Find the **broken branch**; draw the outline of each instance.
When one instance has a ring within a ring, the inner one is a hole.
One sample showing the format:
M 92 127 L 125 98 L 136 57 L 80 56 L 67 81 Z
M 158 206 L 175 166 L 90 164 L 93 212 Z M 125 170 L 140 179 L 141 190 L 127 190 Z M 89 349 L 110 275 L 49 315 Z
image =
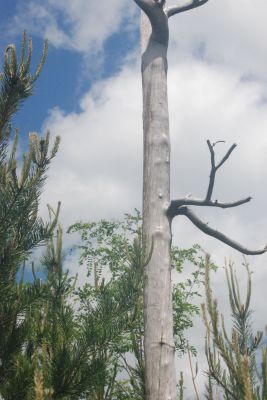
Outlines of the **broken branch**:
M 148 15 L 154 12 L 157 12 L 157 9 L 160 8 L 162 9 L 164 5 L 165 1 L 159 0 L 134 0 L 137 5 Z
M 210 227 L 207 223 L 203 222 L 200 218 L 195 215 L 192 210 L 187 207 L 180 207 L 179 210 L 179 215 L 183 215 L 187 217 L 190 221 L 202 231 L 208 235 L 213 237 L 219 240 L 242 253 L 248 255 L 257 255 L 265 253 L 267 250 L 267 246 L 261 249 L 257 250 L 251 250 L 245 247 L 233 240 L 228 237 L 222 233 Z
M 244 204 L 249 202 L 253 198 L 249 197 L 233 202 L 230 202 L 224 203 L 217 200 L 213 201 L 212 200 L 189 198 L 183 198 L 171 201 L 170 208 L 169 206 L 168 213 L 172 218 L 180 214 L 179 209 L 179 207 L 184 206 L 202 206 L 223 208 L 223 209 L 236 207 Z
M 209 1 L 207 0 L 188 0 L 184 2 L 184 4 L 168 7 L 165 11 L 168 18 L 176 14 L 192 9 L 203 5 Z
M 215 182 L 216 173 L 219 168 L 226 162 L 237 145 L 233 144 L 222 159 L 216 167 L 215 160 L 215 154 L 214 149 L 215 145 L 219 142 L 217 142 L 213 144 L 212 145 L 208 139 L 207 142 L 210 151 L 211 159 L 211 167 L 209 184 L 207 193 L 206 198 L 206 200 L 210 200 L 212 195 Z

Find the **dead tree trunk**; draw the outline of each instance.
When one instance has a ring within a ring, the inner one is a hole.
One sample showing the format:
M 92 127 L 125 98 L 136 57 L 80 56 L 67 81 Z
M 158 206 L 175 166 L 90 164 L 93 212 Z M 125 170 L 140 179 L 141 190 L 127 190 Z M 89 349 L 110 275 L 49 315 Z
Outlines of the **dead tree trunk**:
M 177 400 L 175 370 L 175 350 L 173 336 L 172 300 L 171 287 L 171 263 L 170 259 L 171 235 L 171 222 L 173 217 L 177 215 L 185 215 L 201 230 L 246 254 L 258 254 L 264 252 L 266 248 L 256 251 L 250 251 L 204 223 L 194 214 L 188 206 L 209 206 L 226 208 L 236 206 L 248 202 L 250 198 L 231 203 L 222 203 L 211 200 L 216 172 L 229 157 L 235 146 L 231 147 L 219 164 L 215 166 L 214 144 L 208 143 L 211 156 L 211 174 L 206 198 L 202 200 L 186 198 L 170 201 L 170 154 L 169 121 L 167 87 L 167 54 L 169 34 L 168 23 L 168 18 L 173 15 L 202 5 L 209 0 L 187 0 L 178 6 L 166 7 L 164 0 L 134 0 L 143 11 L 141 24 L 142 60 L 143 111 L 144 148 L 143 193 L 143 229 L 144 245 L 148 253 L 152 249 L 150 258 L 145 270 L 144 283 L 145 360 L 146 400 Z
M 167 21 L 166 15 L 160 12 L 158 17 L 163 17 L 161 23 L 165 29 L 158 37 L 148 38 L 149 22 L 144 14 L 142 18 L 143 36 L 142 40 L 144 48 L 142 59 L 144 139 L 144 170 L 143 193 L 143 232 L 147 250 L 153 246 L 153 251 L 145 272 L 144 303 L 145 332 L 146 376 L 146 389 L 147 399 L 176 399 L 175 365 L 174 360 L 175 352 L 173 335 L 170 258 L 171 234 L 170 221 L 166 211 L 170 201 L 170 150 L 167 83 L 167 48 L 168 42 Z

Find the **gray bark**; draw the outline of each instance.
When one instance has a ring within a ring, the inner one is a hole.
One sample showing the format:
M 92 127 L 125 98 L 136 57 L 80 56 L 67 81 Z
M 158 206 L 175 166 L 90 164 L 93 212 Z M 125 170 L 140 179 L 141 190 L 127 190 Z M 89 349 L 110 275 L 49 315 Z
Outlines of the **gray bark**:
M 267 247 L 254 251 L 249 250 L 217 231 L 210 228 L 197 217 L 187 206 L 208 206 L 226 208 L 238 206 L 250 201 L 250 197 L 232 203 L 223 203 L 211 199 L 217 170 L 221 167 L 231 154 L 236 145 L 232 146 L 218 165 L 215 165 L 215 156 L 213 148 L 216 143 L 212 145 L 208 142 L 211 158 L 211 169 L 210 180 L 206 198 L 202 200 L 188 198 L 175 200 L 170 203 L 170 148 L 167 85 L 167 54 L 169 35 L 168 18 L 174 15 L 201 6 L 209 0 L 188 0 L 180 1 L 178 6 L 167 7 L 164 0 L 134 0 L 142 10 L 141 29 L 143 105 L 144 153 L 143 178 L 143 234 L 146 253 L 150 255 L 149 261 L 145 268 L 144 285 L 144 318 L 145 328 L 144 332 L 145 358 L 146 400 L 176 400 L 175 353 L 173 334 L 170 249 L 171 245 L 171 222 L 173 217 L 179 215 L 185 215 L 201 230 L 246 254 L 259 254 L 266 251 Z
M 142 50 L 143 115 L 144 141 L 143 218 L 143 231 L 147 252 L 153 247 L 152 255 L 145 270 L 144 301 L 145 336 L 146 396 L 146 400 L 173 400 L 177 398 L 176 391 L 175 364 L 175 350 L 173 336 L 170 253 L 171 239 L 171 227 L 167 212 L 170 201 L 170 150 L 167 81 L 167 62 L 168 28 L 167 16 L 159 6 L 155 5 L 155 9 L 151 19 L 153 32 L 148 19 L 143 13 L 141 26 Z
M 143 11 L 141 23 L 142 69 L 143 101 L 144 156 L 143 175 L 143 227 L 144 243 L 148 254 L 152 246 L 151 257 L 145 269 L 144 288 L 144 312 L 145 334 L 144 340 L 145 350 L 146 394 L 146 400 L 177 400 L 175 369 L 175 351 L 173 333 L 170 250 L 171 244 L 171 218 L 168 212 L 170 204 L 170 148 L 167 85 L 167 53 L 169 36 L 168 17 L 177 13 L 201 5 L 204 0 L 188 0 L 180 6 L 167 8 L 164 0 L 134 0 Z

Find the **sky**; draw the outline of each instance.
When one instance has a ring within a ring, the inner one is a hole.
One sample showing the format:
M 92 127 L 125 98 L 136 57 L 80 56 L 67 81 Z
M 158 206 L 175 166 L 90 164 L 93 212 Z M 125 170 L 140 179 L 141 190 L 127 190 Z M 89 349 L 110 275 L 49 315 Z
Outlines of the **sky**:
M 29 132 L 36 131 L 42 134 L 49 128 L 52 138 L 61 135 L 60 150 L 50 169 L 41 205 L 41 212 L 46 218 L 46 204 L 56 205 L 58 200 L 62 201 L 61 222 L 65 229 L 76 220 L 90 221 L 102 218 L 121 218 L 123 214 L 137 208 L 142 209 L 142 104 L 139 38 L 139 11 L 133 0 L 110 0 L 104 3 L 86 0 L 0 0 L 0 52 L 11 42 L 19 48 L 22 32 L 25 28 L 33 40 L 34 50 L 33 64 L 37 64 L 45 37 L 49 40 L 49 51 L 44 69 L 35 89 L 35 94 L 17 114 L 13 124 L 21 131 L 20 150 L 25 149 Z M 171 160 L 171 187 L 172 199 L 191 194 L 196 197 L 204 196 L 207 189 L 210 163 L 206 140 L 227 142 L 217 146 L 218 160 L 234 142 L 238 145 L 228 161 L 218 173 L 214 193 L 216 200 L 230 201 L 249 196 L 254 197 L 250 203 L 231 210 L 207 209 L 196 210 L 199 215 L 212 226 L 251 248 L 261 247 L 267 243 L 267 71 L 266 64 L 267 42 L 267 4 L 265 0 L 211 0 L 202 7 L 173 17 L 170 21 L 169 72 L 169 103 L 172 153 Z M 227 298 L 223 266 L 226 258 L 235 262 L 242 288 L 246 282 L 242 256 L 234 250 L 203 234 L 182 216 L 173 223 L 173 242 L 183 248 L 199 243 L 221 267 L 212 278 L 214 296 L 218 298 L 222 310 L 227 310 Z M 264 302 L 267 277 L 267 255 L 247 258 L 253 270 L 254 290 L 252 304 L 255 330 L 263 330 L 267 321 Z M 203 341 L 204 332 L 201 321 L 197 318 L 194 329 L 190 333 L 190 340 L 199 350 L 199 365 L 204 368 Z M 178 362 L 178 369 L 187 368 L 187 359 Z M 73 273 L 77 268 L 76 263 L 69 259 L 69 266 Z M 204 378 L 200 371 L 198 379 L 200 388 Z M 66 236 L 65 241 L 68 246 L 73 238 Z M 80 283 L 86 276 L 80 271 Z M 189 389 L 186 399 L 193 398 Z M 169 0 L 168 4 L 176 4 L 176 1 Z

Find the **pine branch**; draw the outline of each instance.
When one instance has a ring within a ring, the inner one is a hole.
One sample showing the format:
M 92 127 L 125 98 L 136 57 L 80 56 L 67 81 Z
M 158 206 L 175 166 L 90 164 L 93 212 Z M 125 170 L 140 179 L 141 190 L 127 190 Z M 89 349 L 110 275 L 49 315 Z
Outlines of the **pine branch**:
M 28 49 L 27 47 L 28 54 L 26 60 L 26 34 L 24 31 L 22 42 L 22 47 L 20 61 L 18 62 L 16 49 L 13 44 L 8 45 L 5 51 L 4 58 L 3 72 L 0 84 L 1 84 L 0 91 L 0 139 L 4 138 L 8 131 L 8 125 L 12 117 L 22 104 L 24 100 L 28 98 L 32 94 L 35 82 L 39 76 L 44 64 L 47 53 L 48 43 L 49 42 L 45 41 L 39 64 L 35 72 L 32 75 L 30 71 L 32 52 L 32 42 L 30 38 L 28 41 Z
M 226 273 L 230 302 L 234 323 L 231 340 L 229 339 L 225 329 L 223 315 L 221 321 L 222 332 L 220 328 L 217 307 L 217 301 L 213 300 L 209 274 L 209 256 L 206 256 L 205 275 L 206 306 L 202 304 L 203 318 L 206 328 L 206 337 L 205 350 L 209 368 L 207 373 L 209 378 L 209 393 L 211 393 L 212 385 L 211 379 L 217 383 L 222 390 L 223 394 L 226 399 L 237 400 L 241 398 L 245 400 L 259 399 L 264 399 L 265 397 L 260 397 L 260 387 L 264 388 L 264 378 L 259 376 L 255 355 L 256 350 L 259 349 L 262 334 L 258 332 L 254 339 L 251 330 L 252 323 L 250 319 L 251 312 L 249 308 L 251 295 L 251 274 L 247 265 L 248 282 L 246 295 L 244 304 L 242 304 L 239 289 L 238 281 L 231 264 L 226 269 Z M 262 370 L 265 375 L 265 361 L 263 356 Z M 221 367 L 221 360 L 226 367 L 223 371 Z M 262 386 L 257 384 L 257 380 L 262 380 Z M 210 344 L 213 343 L 213 350 Z

